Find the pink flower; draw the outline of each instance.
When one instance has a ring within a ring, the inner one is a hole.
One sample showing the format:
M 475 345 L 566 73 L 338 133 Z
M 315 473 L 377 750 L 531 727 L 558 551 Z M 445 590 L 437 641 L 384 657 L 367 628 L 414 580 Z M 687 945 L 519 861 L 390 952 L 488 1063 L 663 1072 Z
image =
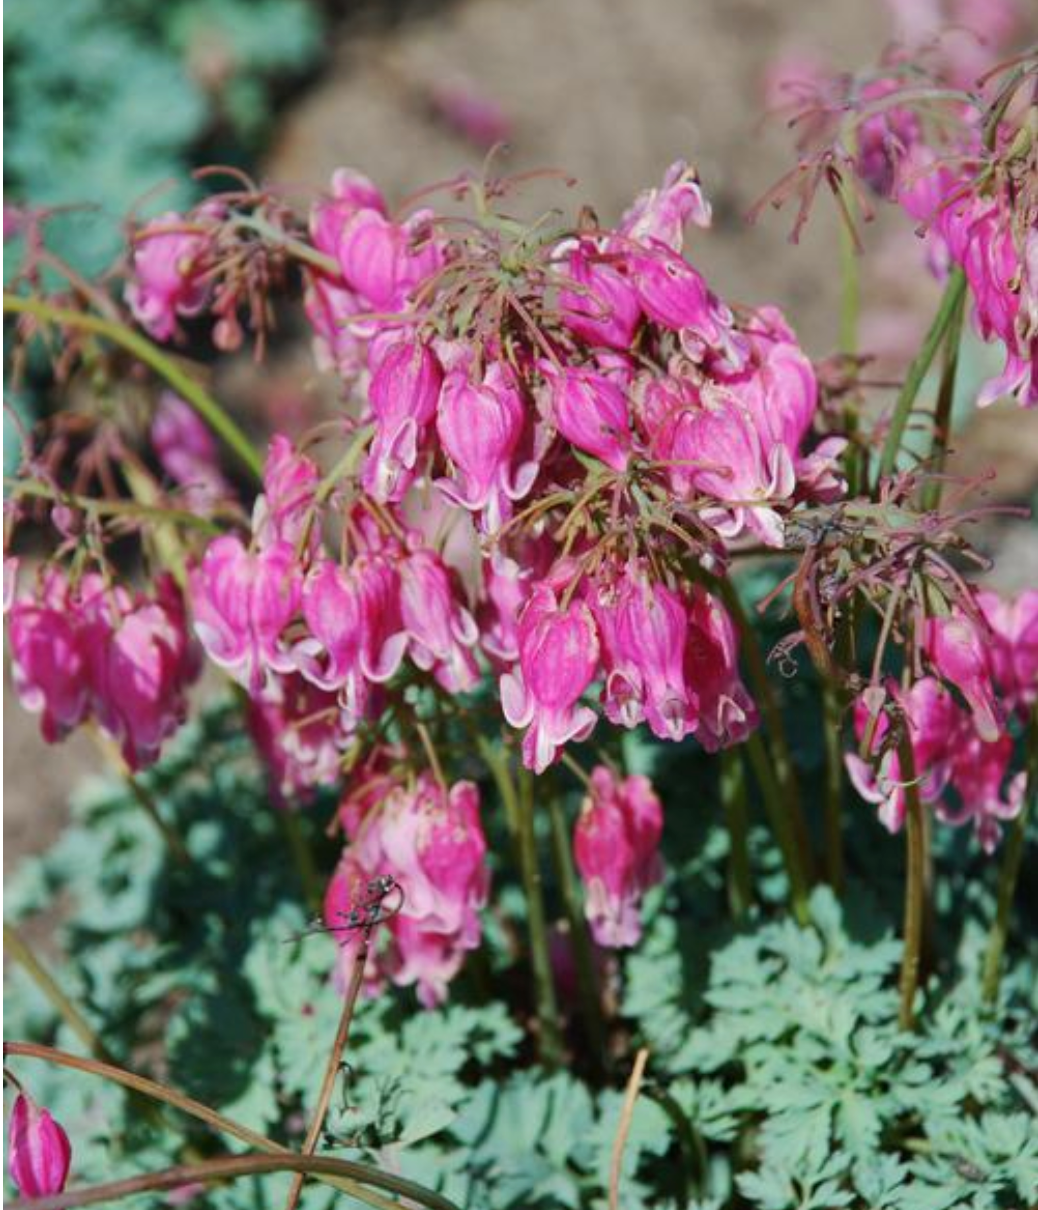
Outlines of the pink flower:
M 710 208 L 703 195 L 695 171 L 679 160 L 672 164 L 667 171 L 661 186 L 641 193 L 624 215 L 618 230 L 621 235 L 638 243 L 663 245 L 678 253 L 682 250 L 685 225 L 690 221 L 700 227 L 708 227 L 712 218 Z
M 478 639 L 478 630 L 471 614 L 459 601 L 459 593 L 446 567 L 435 553 L 427 549 L 418 549 L 399 563 L 401 617 L 408 636 L 411 659 L 420 669 L 433 672 L 438 683 L 451 694 L 473 689 L 479 678 L 479 669 L 471 651 Z
M 362 882 L 372 877 L 389 875 L 399 884 L 402 894 L 401 908 L 382 929 L 389 941 L 374 954 L 375 978 L 387 977 L 398 986 L 416 985 L 420 1001 L 429 1008 L 445 1000 L 448 985 L 460 968 L 466 952 L 478 947 L 482 932 L 479 914 L 485 904 L 489 886 L 485 839 L 481 824 L 478 788 L 471 782 L 458 782 L 445 791 L 429 773 L 422 773 L 412 788 L 389 784 L 379 777 L 355 824 L 356 829 L 326 899 L 326 921 L 332 926 L 348 917 L 349 906 L 356 906 Z M 357 936 L 347 933 L 340 936 L 346 963 L 351 964 L 356 950 Z
M 688 328 L 712 332 L 714 328 L 709 291 L 703 278 L 680 254 L 663 247 L 655 247 L 650 250 L 632 255 L 630 259 L 631 277 L 641 306 L 649 317 L 666 328 L 677 331 Z
M 263 549 L 281 543 L 296 547 L 309 532 L 308 550 L 314 555 L 320 544 L 320 531 L 314 519 L 315 496 L 320 477 L 319 469 L 312 460 L 299 453 L 289 438 L 277 433 L 270 442 L 263 474 L 264 492 L 256 498 L 252 521 L 254 540 L 258 548 Z
M 663 823 L 662 807 L 647 777 L 633 776 L 621 781 L 605 766 L 597 766 L 592 773 L 590 793 L 586 796 L 574 834 L 574 857 L 586 891 L 585 910 L 595 942 L 611 949 L 636 945 L 641 935 L 640 905 L 643 893 L 661 880 L 662 868 L 658 853 Z
M 569 329 L 590 345 L 625 350 L 629 348 L 641 316 L 641 309 L 636 292 L 629 279 L 587 240 L 572 249 L 565 263 L 565 287 L 559 292 L 559 305 L 563 320 Z
M 213 434 L 190 405 L 172 391 L 164 390 L 160 396 L 150 431 L 152 447 L 165 474 L 185 491 L 185 497 L 189 508 L 207 512 L 217 500 L 231 496 L 232 490 L 219 465 L 219 449 Z
M 537 468 L 531 464 L 525 464 L 515 476 L 512 471 L 512 461 L 522 435 L 524 423 L 524 406 L 512 372 L 496 361 L 487 370 L 481 385 L 473 384 L 466 369 L 453 370 L 446 375 L 437 411 L 437 432 L 444 450 L 455 467 L 455 479 L 439 479 L 436 486 L 450 499 L 472 512 L 484 512 L 484 529 L 494 533 L 511 514 L 511 502 L 529 490 Z
M 936 673 L 944 682 L 957 688 L 970 707 L 978 735 L 986 742 L 994 742 L 1002 734 L 1004 725 L 1001 708 L 995 697 L 989 655 L 990 639 L 973 620 L 960 614 L 954 616 L 928 619 L 924 641 L 924 649 Z
M 997 848 L 1003 822 L 1015 818 L 1023 807 L 1026 775 L 1023 771 L 1011 779 L 1004 797 L 1002 789 L 1013 756 L 1013 742 L 1007 734 L 992 742 L 984 742 L 967 719 L 962 723 L 948 738 L 948 750 L 950 754 L 950 787 L 957 794 L 958 804 L 950 807 L 944 800 L 938 806 L 938 815 L 945 822 L 957 827 L 972 821 L 977 838 L 985 852 L 990 855 Z
M 82 629 L 81 644 L 87 660 L 94 711 L 102 728 L 119 743 L 125 760 L 134 771 L 156 761 L 163 742 L 178 729 L 187 716 L 186 690 L 199 671 L 197 652 L 188 634 L 183 600 L 173 579 L 164 575 L 157 584 L 155 597 L 124 601 L 96 578 L 89 591 L 84 581 L 80 618 Z
M 336 251 L 345 283 L 366 301 L 372 310 L 393 311 L 402 309 L 411 291 L 441 268 L 444 262 L 443 248 L 432 232 L 429 212 L 418 212 L 399 225 L 374 208 L 363 207 L 356 210 L 343 225 Z
M 25 1198 L 41 1198 L 60 1193 L 64 1190 L 71 1162 L 71 1146 L 66 1132 L 53 1118 L 48 1110 L 39 1106 L 21 1091 L 16 1098 L 10 1119 L 8 1143 L 8 1163 L 10 1176 L 19 1193 Z
M 545 364 L 544 371 L 551 385 L 552 408 L 559 432 L 577 448 L 597 458 L 616 471 L 626 470 L 631 447 L 627 398 L 623 389 L 608 377 L 591 369 L 566 367 L 558 370 Z
M 658 738 L 678 741 L 695 728 L 697 706 L 685 680 L 685 650 L 688 633 L 687 605 L 678 594 L 659 583 L 652 583 L 644 572 L 628 569 L 617 586 L 604 587 L 592 594 L 591 603 L 602 639 L 603 659 L 607 673 L 604 690 L 605 713 L 610 720 L 630 728 L 645 719 Z
M 400 585 L 398 573 L 381 557 L 360 556 L 348 569 L 326 559 L 316 564 L 307 576 L 302 596 L 302 610 L 307 635 L 293 645 L 292 659 L 303 676 L 321 689 L 338 692 L 348 720 L 353 724 L 365 715 L 370 694 L 370 683 L 384 683 L 396 673 L 406 649 L 407 639 L 400 613 Z
M 696 738 L 709 753 L 743 741 L 758 725 L 758 711 L 739 675 L 737 632 L 729 615 L 719 600 L 701 587 L 693 587 L 689 615 L 689 633 L 685 653 L 685 677 L 698 702 L 698 716 L 695 730 Z
M 334 279 L 322 274 L 308 274 L 304 296 L 304 309 L 314 335 L 314 355 L 318 369 L 327 372 L 335 372 L 348 382 L 352 382 L 364 367 L 364 343 L 351 321 L 365 309 L 357 295 Z
M 562 610 L 551 587 L 541 583 L 534 589 L 519 619 L 519 665 L 500 679 L 502 707 L 507 721 L 515 728 L 527 728 L 523 741 L 523 764 L 539 773 L 556 760 L 562 747 L 569 741 L 586 739 L 597 721 L 592 709 L 577 704 L 590 683 L 598 666 L 599 645 L 592 614 L 584 603 L 574 602 Z
M 402 339 L 391 345 L 380 357 L 374 370 L 369 388 L 369 398 L 376 425 L 376 434 L 368 453 L 364 473 L 364 486 L 377 499 L 384 502 L 399 502 L 413 479 L 419 450 L 427 427 L 435 414 L 443 378 L 442 368 L 436 355 L 429 346 L 415 339 Z
M 330 196 L 324 197 L 315 204 L 310 217 L 310 228 L 315 248 L 327 255 L 336 256 L 344 228 L 359 210 L 369 210 L 384 216 L 386 212 L 386 205 L 382 194 L 369 178 L 353 170 L 341 168 L 333 172 Z
M 479 149 L 488 151 L 497 144 L 508 140 L 511 136 L 512 124 L 502 107 L 492 98 L 466 83 L 456 81 L 434 85 L 428 96 L 432 107 L 448 126 Z
M 978 592 L 976 602 L 991 630 L 991 641 L 987 649 L 994 679 L 1007 710 L 1024 716 L 1038 699 L 1038 588 L 1021 592 L 1015 599 L 1004 600 L 991 591 Z
M 858 123 L 856 170 L 873 191 L 883 197 L 895 197 L 901 164 L 908 152 L 921 140 L 923 132 L 919 117 L 910 107 L 890 105 Z M 864 85 L 861 91 L 861 102 L 868 104 L 880 101 L 904 88 L 903 80 L 888 77 L 871 80 Z
M 166 341 L 175 334 L 178 317 L 198 315 L 207 301 L 208 289 L 203 275 L 210 242 L 209 234 L 188 230 L 188 220 L 174 212 L 169 212 L 144 226 L 135 238 L 132 265 L 133 279 L 126 289 L 126 299 L 136 319 L 156 339 Z
M 674 463 L 669 475 L 675 490 L 680 494 L 696 491 L 719 502 L 702 510 L 701 517 L 724 539 L 735 539 L 746 529 L 757 535 L 764 544 L 777 548 L 785 545 L 782 518 L 774 505 L 791 503 L 796 486 L 796 471 L 792 457 L 784 444 L 766 445 L 754 423 L 753 414 L 728 392 L 713 387 L 700 405 L 675 409 L 657 435 L 655 452 L 660 459 Z
M 355 734 L 345 724 L 337 696 L 313 686 L 297 673 L 274 678 L 262 694 L 248 700 L 247 724 L 250 734 L 270 773 L 274 795 L 279 805 L 289 806 L 307 798 L 316 787 L 334 784 L 340 778 L 342 756 Z
M 300 569 L 294 548 L 285 542 L 275 542 L 265 549 L 250 554 L 236 536 L 224 535 L 214 540 L 207 549 L 200 566 L 192 572 L 190 583 L 196 633 L 209 656 L 254 694 L 259 692 L 271 673 L 284 673 L 293 670 L 284 632 L 298 610 L 302 590 Z
M 955 730 L 961 715 L 949 691 L 934 678 L 928 677 L 916 682 L 906 694 L 891 680 L 884 688 L 898 703 L 903 711 L 912 749 L 914 769 L 923 803 L 937 802 L 950 777 L 949 735 Z M 901 830 L 905 815 L 904 778 L 896 745 L 892 743 L 887 716 L 883 713 L 871 723 L 873 738 L 866 760 L 852 752 L 844 757 L 850 780 L 863 799 L 877 805 L 880 822 L 893 834 Z M 866 691 L 854 705 L 855 732 L 860 742 L 864 739 L 873 718 Z
M 63 572 L 53 567 L 45 573 L 36 596 L 16 597 L 8 612 L 8 632 L 12 657 L 12 672 L 15 689 L 24 708 L 40 717 L 41 731 L 46 742 L 59 741 L 87 717 L 90 707 L 90 691 L 88 665 L 67 580 Z

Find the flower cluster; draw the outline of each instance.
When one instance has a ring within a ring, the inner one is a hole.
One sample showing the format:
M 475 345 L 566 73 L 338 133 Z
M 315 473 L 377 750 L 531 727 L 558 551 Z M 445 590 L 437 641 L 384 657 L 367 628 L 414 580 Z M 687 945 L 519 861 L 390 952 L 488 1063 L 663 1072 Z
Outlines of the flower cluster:
M 1008 602 L 988 591 L 976 594 L 977 615 L 971 617 L 961 612 L 928 622 L 924 655 L 933 672 L 903 689 L 891 680 L 878 691 L 866 690 L 856 703 L 854 723 L 864 754 L 847 754 L 847 770 L 862 797 L 878 806 L 880 820 L 893 833 L 904 823 L 906 783 L 915 781 L 921 801 L 933 806 L 940 820 L 956 826 L 971 822 L 982 847 L 990 854 L 997 846 L 1003 821 L 1014 818 L 1021 810 L 1026 789 L 1026 773 L 1010 774 L 1014 746 L 1004 711 L 1024 719 L 1038 698 L 1038 591 L 1031 590 Z M 903 744 L 908 742 L 912 757 L 911 777 L 903 766 Z
M 485 863 L 486 845 L 480 818 L 480 796 L 477 786 L 464 780 L 447 788 L 428 772 L 405 784 L 388 773 L 372 772 L 357 783 L 340 807 L 340 818 L 349 841 L 326 895 L 324 919 L 341 944 L 341 979 L 347 980 L 360 946 L 368 944 L 363 931 L 351 916 L 372 879 L 389 876 L 402 890 L 402 903 L 385 923 L 366 971 L 370 988 L 387 979 L 400 986 L 416 986 L 420 1001 L 428 1007 L 443 1002 L 448 984 L 460 968 L 465 953 L 478 947 L 483 933 L 479 914 L 489 890 L 489 874 Z
M 35 591 L 15 596 L 7 615 L 14 685 L 25 708 L 39 715 L 43 737 L 53 743 L 89 718 L 95 719 L 103 731 L 118 743 L 132 770 L 155 762 L 162 744 L 184 720 L 187 710 L 186 691 L 199 670 L 197 652 L 188 634 L 183 598 L 170 577 L 159 577 L 152 594 L 134 593 L 91 572 L 72 582 L 56 565 L 45 571 Z

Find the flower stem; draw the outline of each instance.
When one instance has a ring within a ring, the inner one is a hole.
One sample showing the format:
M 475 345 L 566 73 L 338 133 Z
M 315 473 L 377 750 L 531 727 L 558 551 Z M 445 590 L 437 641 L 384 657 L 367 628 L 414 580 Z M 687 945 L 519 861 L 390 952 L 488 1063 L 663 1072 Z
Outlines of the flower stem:
M 43 994 L 65 1022 L 92 1055 L 104 1061 L 108 1056 L 102 1041 L 73 1002 L 67 997 L 51 974 L 42 964 L 16 928 L 5 921 L 3 927 L 4 948 L 9 955 L 21 964 Z
M 982 991 L 984 1002 L 991 1008 L 997 1003 L 1001 977 L 1002 960 L 1008 937 L 1012 904 L 1022 864 L 1028 816 L 1032 805 L 1038 796 L 1038 706 L 1033 713 L 1028 733 L 1028 755 L 1024 799 L 1019 812 L 1009 828 L 999 878 L 996 914 L 990 932 L 983 966 Z
M 813 878 L 814 857 L 808 826 L 802 809 L 800 792 L 782 712 L 769 677 L 764 653 L 736 589 L 728 578 L 717 581 L 722 598 L 740 633 L 741 647 L 756 697 L 765 719 L 774 774 L 781 789 L 778 801 L 783 803 L 784 816 L 788 818 L 798 852 L 805 886 L 809 886 Z
M 904 737 L 898 747 L 900 776 L 906 805 L 906 834 L 907 862 L 903 932 L 903 952 L 899 988 L 899 1026 L 909 1032 L 914 1026 L 914 1012 L 921 956 L 925 900 L 926 863 L 923 809 L 920 798 L 910 737 Z
M 644 1047 L 638 1050 L 625 1091 L 619 1122 L 612 1149 L 610 1168 L 608 1200 L 609 1210 L 621 1210 L 620 1185 L 622 1174 L 623 1156 L 644 1074 L 649 1055 L 649 1049 Z
M 39 299 L 20 296 L 5 291 L 3 295 L 3 311 L 10 314 L 29 314 L 42 321 L 79 329 L 107 339 L 123 348 L 162 377 L 183 399 L 193 407 L 219 438 L 223 441 L 256 480 L 262 476 L 262 458 L 250 440 L 226 411 L 204 388 L 171 357 L 162 351 L 151 341 L 124 323 L 77 310 L 55 307 Z
M 290 850 L 308 909 L 314 911 L 319 909 L 322 901 L 322 894 L 320 880 L 316 864 L 310 847 L 304 835 L 297 815 L 291 807 L 275 807 L 276 812 Z
M 537 853 L 532 780 L 525 770 L 521 774 L 518 825 L 518 844 L 521 873 L 527 904 L 530 953 L 535 987 L 539 1028 L 539 1050 L 542 1061 L 547 1068 L 558 1067 L 562 1057 L 562 1037 L 559 1023 L 557 997 L 551 966 L 549 941 L 541 871 Z
M 190 855 L 178 833 L 164 820 L 152 795 L 134 774 L 116 744 L 96 726 L 90 726 L 89 730 L 102 754 L 117 773 L 134 799 L 142 809 L 161 836 L 174 860 L 178 865 L 185 866 L 190 863 Z
M 920 349 L 910 366 L 905 381 L 899 394 L 881 455 L 878 475 L 880 479 L 890 476 L 895 470 L 903 438 L 914 403 L 939 348 L 965 295 L 966 279 L 961 267 L 957 266 L 950 273 L 937 313 Z
M 551 795 L 549 808 L 555 866 L 567 911 L 577 976 L 579 999 L 596 1067 L 604 1067 L 606 1052 L 606 1033 L 602 1010 L 602 998 L 597 975 L 591 938 L 583 911 L 573 858 L 570 837 L 561 801 L 557 795 Z
M 3 1050 L 5 1059 L 12 1056 L 41 1060 L 103 1078 L 151 1099 L 168 1105 L 204 1123 L 218 1132 L 238 1139 L 252 1147 L 277 1157 L 300 1158 L 284 1146 L 219 1113 L 208 1106 L 165 1085 L 106 1062 L 81 1057 L 41 1044 L 22 1042 L 5 1042 Z M 359 1200 L 371 1202 L 363 1183 L 378 1184 L 387 1178 L 369 1165 L 350 1164 L 351 1171 L 333 1170 L 319 1167 L 308 1169 L 327 1183 L 348 1192 Z M 452 1206 L 442 1198 L 439 1203 L 423 1202 L 429 1206 Z M 373 1173 L 378 1179 L 369 1179 Z
M 826 879 L 837 894 L 842 893 L 844 882 L 844 860 L 842 827 L 843 755 L 841 736 L 843 712 L 838 688 L 831 677 L 822 677 L 821 684 L 823 715 L 823 730 L 826 759 L 825 773 L 824 816 L 825 869 Z
M 406 1179 L 351 1161 L 326 1157 L 301 1156 L 290 1152 L 264 1155 L 250 1154 L 219 1157 L 199 1163 L 179 1165 L 156 1172 L 93 1186 L 81 1187 L 43 1198 L 20 1199 L 7 1203 L 12 1210 L 69 1210 L 73 1207 L 110 1203 L 139 1193 L 174 1190 L 186 1185 L 287 1171 L 324 1178 L 339 1178 L 350 1196 L 381 1209 L 400 1204 L 371 1194 L 363 1185 L 373 1185 L 407 1199 L 409 1203 L 425 1207 L 429 1210 L 459 1210 L 454 1203 L 437 1193 Z
M 320 1139 L 334 1087 L 342 1065 L 342 1059 L 348 1040 L 357 1000 L 362 985 L 368 952 L 368 942 L 364 937 L 356 955 L 343 1008 L 320 1088 L 314 1113 L 301 1151 L 304 1156 L 313 1156 Z M 286 1202 L 285 1210 L 295 1210 L 302 1191 L 305 1175 L 301 1170 L 293 1179 Z
M 746 741 L 746 748 L 752 763 L 770 825 L 778 843 L 789 881 L 791 906 L 798 923 L 805 926 L 809 921 L 808 903 L 808 882 L 804 871 L 801 852 L 791 823 L 786 801 L 759 733 L 754 732 Z
M 934 416 L 934 427 L 930 455 L 930 469 L 935 476 L 942 475 L 946 464 L 952 421 L 952 415 L 965 310 L 965 294 L 961 293 L 952 314 L 943 349 L 943 364 Z M 939 477 L 934 477 L 927 482 L 923 490 L 922 505 L 925 511 L 934 511 L 940 506 L 943 484 Z
M 748 817 L 745 769 L 741 755 L 736 749 L 721 751 L 719 788 L 721 802 L 728 830 L 730 848 L 727 875 L 728 900 L 733 919 L 737 921 L 744 919 L 752 903 L 752 888 L 748 841 Z

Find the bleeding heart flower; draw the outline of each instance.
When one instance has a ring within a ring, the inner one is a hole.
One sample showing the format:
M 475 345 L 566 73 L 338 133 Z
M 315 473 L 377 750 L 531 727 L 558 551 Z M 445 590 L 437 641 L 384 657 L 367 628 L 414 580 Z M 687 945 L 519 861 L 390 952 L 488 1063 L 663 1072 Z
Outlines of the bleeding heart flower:
M 71 1164 L 71 1146 L 66 1132 L 53 1118 L 48 1110 L 39 1106 L 24 1093 L 19 1093 L 13 1107 L 9 1125 L 8 1148 L 8 1165 L 10 1176 L 19 1193 L 25 1198 L 41 1198 L 60 1193 L 64 1190 Z

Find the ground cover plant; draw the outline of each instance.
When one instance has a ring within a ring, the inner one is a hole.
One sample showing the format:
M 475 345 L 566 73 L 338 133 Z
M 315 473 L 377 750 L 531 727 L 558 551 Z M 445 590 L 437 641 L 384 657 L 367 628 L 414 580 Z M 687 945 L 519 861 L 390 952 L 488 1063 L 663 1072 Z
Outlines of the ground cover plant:
M 1029 1206 L 1038 1191 L 1035 902 L 1021 875 L 1038 770 L 1038 588 L 1009 599 L 977 585 L 986 565 L 970 538 L 993 512 L 983 485 L 945 473 L 964 333 L 993 346 L 1000 370 L 977 389 L 976 406 L 1038 404 L 1038 57 L 964 54 L 952 36 L 848 78 L 803 70 L 779 88 L 796 141 L 796 164 L 760 204 L 795 207 L 794 236 L 826 197 L 841 215 L 842 349 L 813 362 L 773 299 L 719 297 L 694 264 L 710 223 L 709 193 L 691 166 L 678 161 L 613 224 L 565 207 L 530 217 L 501 159 L 392 203 L 354 170 L 302 201 L 223 168 L 199 204 L 137 225 L 117 265 L 91 281 L 48 246 L 48 212 L 27 207 L 4 215 L 25 252 L 3 297 L 15 377 L 31 352 L 50 358 L 54 408 L 29 432 L 5 504 L 5 608 L 15 690 L 51 744 L 85 728 L 111 757 L 112 777 L 79 793 L 72 823 L 49 853 L 24 863 L 6 890 L 8 1173 L 21 1205 L 166 1204 L 258 1206 L 927 1208 Z M 340 384 L 340 411 L 296 442 L 277 432 L 261 450 L 214 396 L 188 349 L 262 356 L 275 328 L 301 314 L 312 329 L 315 370 Z M 860 234 L 881 205 L 918 232 L 918 266 L 943 281 L 943 297 L 905 378 L 891 390 L 857 347 Z M 59 911 L 63 962 L 40 957 L 30 922 Z

